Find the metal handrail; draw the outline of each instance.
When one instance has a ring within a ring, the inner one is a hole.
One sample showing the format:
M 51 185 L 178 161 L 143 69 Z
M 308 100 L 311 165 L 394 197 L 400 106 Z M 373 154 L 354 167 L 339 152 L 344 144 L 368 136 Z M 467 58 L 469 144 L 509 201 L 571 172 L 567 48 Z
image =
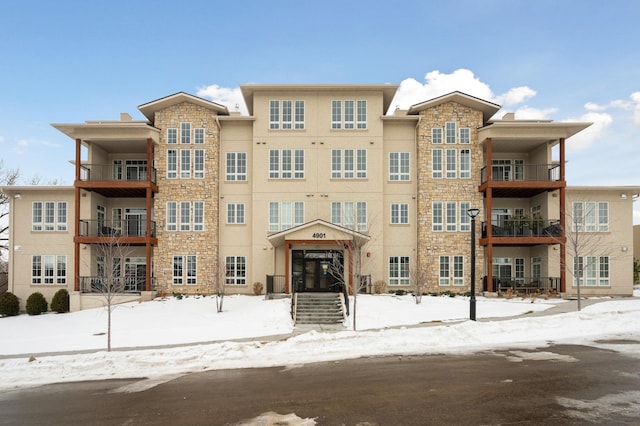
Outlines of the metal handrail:
M 79 236 L 88 237 L 146 237 L 146 221 L 130 220 L 124 219 L 119 221 L 103 220 L 89 220 L 81 219 L 80 222 Z M 155 221 L 151 221 L 151 237 L 156 237 L 156 225 Z
M 147 181 L 149 177 L 148 173 L 151 172 L 151 181 L 156 183 L 157 170 L 153 167 L 146 165 L 141 165 L 87 164 L 80 165 L 80 181 L 128 181 L 132 182 L 141 181 Z
M 506 170 L 501 170 L 499 166 L 486 166 L 481 169 L 481 183 L 487 182 L 489 177 L 487 171 L 492 169 L 491 178 L 492 181 L 506 182 L 533 181 L 560 181 L 560 164 L 524 164 L 522 165 L 516 165 Z

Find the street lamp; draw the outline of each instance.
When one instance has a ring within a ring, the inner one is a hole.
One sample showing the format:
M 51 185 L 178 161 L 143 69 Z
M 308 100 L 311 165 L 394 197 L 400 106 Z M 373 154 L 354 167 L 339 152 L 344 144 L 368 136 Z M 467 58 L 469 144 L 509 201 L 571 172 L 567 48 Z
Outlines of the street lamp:
M 475 285 L 475 250 L 475 226 L 476 216 L 479 214 L 480 210 L 476 208 L 471 208 L 473 209 L 468 209 L 467 213 L 471 220 L 471 285 L 470 308 L 470 320 L 476 321 L 476 308 Z

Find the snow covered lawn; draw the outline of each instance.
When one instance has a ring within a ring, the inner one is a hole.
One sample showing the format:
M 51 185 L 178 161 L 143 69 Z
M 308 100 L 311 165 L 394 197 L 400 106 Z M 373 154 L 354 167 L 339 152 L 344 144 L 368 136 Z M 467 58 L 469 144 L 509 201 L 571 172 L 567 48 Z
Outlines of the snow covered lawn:
M 567 301 L 556 299 L 496 299 L 478 298 L 477 306 L 478 318 L 498 318 L 491 321 L 468 321 L 469 299 L 462 297 L 425 297 L 418 306 L 411 296 L 359 295 L 357 303 L 357 331 L 353 331 L 350 318 L 344 331 L 295 333 L 290 316 L 289 299 L 267 300 L 260 296 L 225 296 L 223 313 L 216 313 L 214 297 L 166 298 L 143 303 L 130 303 L 118 306 L 113 313 L 112 348 L 130 348 L 106 353 L 106 310 L 102 308 L 72 313 L 0 318 L 0 333 L 3 337 L 0 355 L 0 390 L 48 383 L 111 378 L 146 377 L 135 390 L 156 384 L 180 375 L 211 369 L 280 366 L 380 355 L 441 353 L 460 354 L 506 348 L 527 348 L 544 347 L 552 343 L 573 343 L 604 347 L 613 346 L 594 342 L 609 339 L 640 340 L 640 298 L 604 300 L 581 311 L 541 316 L 524 316 L 514 319 L 498 319 L 547 309 Z M 616 349 L 640 358 L 640 344 L 614 345 Z M 94 352 L 65 355 L 40 356 L 41 352 L 86 351 Z M 427 326 L 410 327 L 421 323 L 432 323 Z M 25 356 L 5 358 L 19 353 Z M 280 335 L 274 339 L 265 336 Z

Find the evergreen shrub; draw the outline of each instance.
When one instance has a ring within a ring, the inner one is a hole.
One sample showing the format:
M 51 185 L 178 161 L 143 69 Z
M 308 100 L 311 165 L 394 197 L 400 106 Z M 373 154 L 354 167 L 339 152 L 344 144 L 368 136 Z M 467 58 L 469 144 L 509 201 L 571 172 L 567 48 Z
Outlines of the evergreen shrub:
M 54 295 L 51 301 L 51 310 L 58 313 L 65 313 L 69 312 L 70 307 L 69 306 L 69 292 L 65 289 L 59 289 Z
M 14 316 L 19 314 L 19 300 L 17 296 L 10 292 L 7 292 L 0 294 L 0 316 Z
M 48 304 L 44 296 L 39 292 L 34 292 L 27 298 L 26 305 L 26 310 L 29 315 L 39 315 L 46 312 L 48 308 Z

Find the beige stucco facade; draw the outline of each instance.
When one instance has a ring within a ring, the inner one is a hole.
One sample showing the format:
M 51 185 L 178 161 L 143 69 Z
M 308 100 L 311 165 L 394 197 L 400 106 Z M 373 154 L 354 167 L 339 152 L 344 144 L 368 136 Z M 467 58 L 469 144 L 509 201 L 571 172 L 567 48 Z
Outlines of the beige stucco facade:
M 351 287 L 356 263 L 368 282 L 385 281 L 390 289 L 409 289 L 412 281 L 421 279 L 424 292 L 470 292 L 471 221 L 466 210 L 476 208 L 476 291 L 493 293 L 515 283 L 526 286 L 539 285 L 570 296 L 576 292 L 570 269 L 574 259 L 566 239 L 558 231 L 575 201 L 594 202 L 608 225 L 595 232 L 608 251 L 583 253 L 585 257 L 597 257 L 604 278 L 584 285 L 583 294 L 631 295 L 632 203 L 638 187 L 566 187 L 564 145 L 590 124 L 516 120 L 512 115 L 492 119 L 501 106 L 457 92 L 411 106 L 409 110 L 389 111 L 397 85 L 375 85 L 247 85 L 241 87 L 249 114 L 230 113 L 224 106 L 180 92 L 139 106 L 147 121 L 134 121 L 124 113 L 120 120 L 54 125 L 76 143 L 76 179 L 74 187 L 26 187 L 4 188 L 11 197 L 10 289 L 24 301 L 32 291 L 41 291 L 49 299 L 58 288 L 65 287 L 76 297 L 75 309 L 94 306 L 83 284 L 98 274 L 98 245 L 108 235 L 123 235 L 130 246 L 125 262 L 133 280 L 132 294 L 173 293 L 210 294 L 223 279 L 227 293 L 253 293 L 253 283 L 274 284 L 270 291 L 332 291 L 337 277 L 329 278 L 328 264 L 339 263 L 344 279 Z M 66 231 L 32 231 L 33 200 L 67 202 Z M 33 278 L 33 255 L 65 256 L 65 280 L 52 286 Z

